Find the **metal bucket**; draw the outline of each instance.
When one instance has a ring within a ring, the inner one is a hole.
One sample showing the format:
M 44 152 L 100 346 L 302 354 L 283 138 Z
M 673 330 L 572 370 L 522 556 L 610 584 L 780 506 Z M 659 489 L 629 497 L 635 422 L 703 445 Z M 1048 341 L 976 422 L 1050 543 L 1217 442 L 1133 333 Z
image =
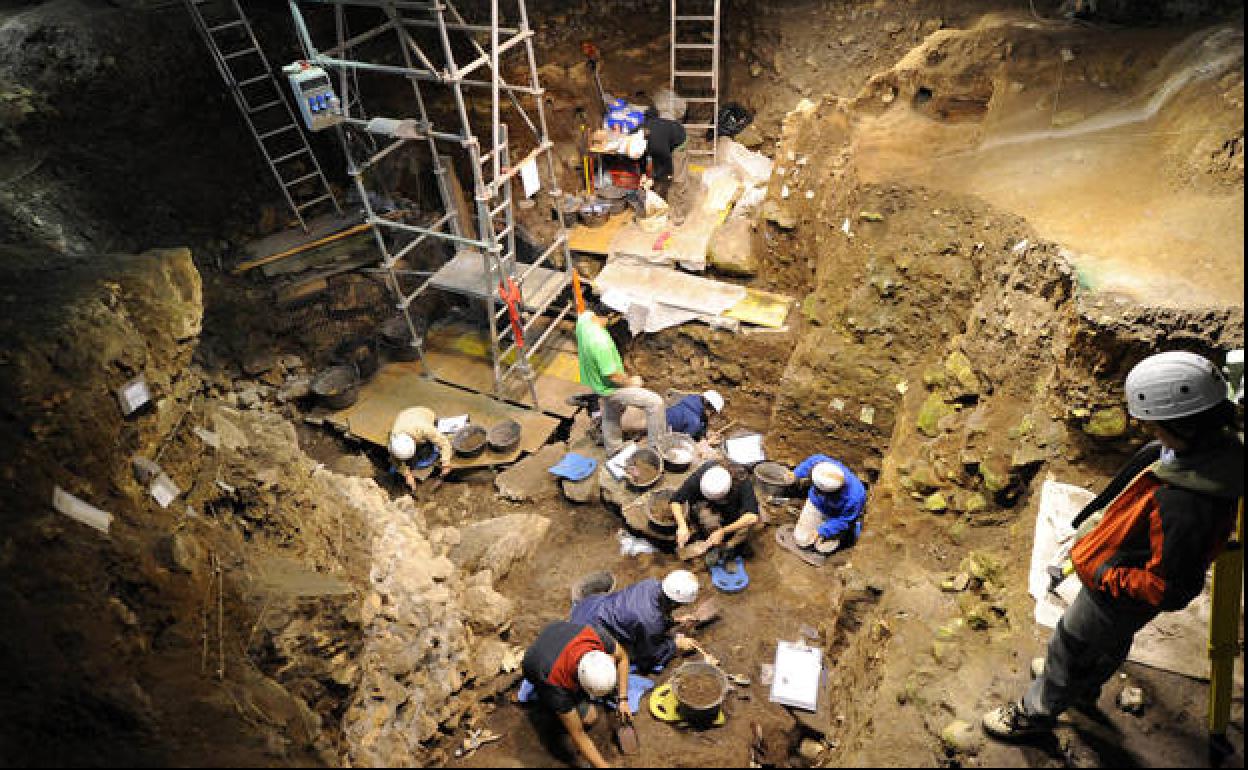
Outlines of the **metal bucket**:
M 465 457 L 475 457 L 480 455 L 484 450 L 488 442 L 487 431 L 481 426 L 469 424 L 457 431 L 452 438 L 452 448 L 456 454 Z
M 401 315 L 390 319 L 381 325 L 379 329 L 379 335 L 381 346 L 390 360 L 397 361 L 413 361 L 419 358 L 418 348 L 412 344 L 414 339 L 419 345 L 423 340 L 426 330 L 426 320 L 421 317 L 412 318 L 417 337 L 413 338 L 406 319 Z
M 337 410 L 344 409 L 354 404 L 358 398 L 359 393 L 358 380 L 354 366 L 338 365 L 324 370 L 311 382 L 311 390 L 326 407 Z
M 610 571 L 600 571 L 586 574 L 572 586 L 571 597 L 573 604 L 590 595 L 611 593 L 614 589 L 616 584 L 616 579 Z
M 510 452 L 519 444 L 521 436 L 521 426 L 515 419 L 508 419 L 491 427 L 487 435 L 487 441 L 491 449 L 496 452 L 503 453 Z
M 727 677 L 721 669 L 703 661 L 685 663 L 677 669 L 672 678 L 672 688 L 678 702 L 678 710 L 687 721 L 695 725 L 707 725 L 713 723 L 719 714 L 724 699 L 729 689 L 729 683 Z
M 681 433 L 673 433 L 665 436 L 658 442 L 658 447 L 663 458 L 665 470 L 680 474 L 690 468 L 696 456 L 697 451 L 695 442 L 688 435 Z
M 677 530 L 677 523 L 671 511 L 671 498 L 674 493 L 671 489 L 655 490 L 650 496 L 647 520 L 650 528 L 658 533 L 666 535 L 674 535 Z
M 629 485 L 636 490 L 644 490 L 653 486 L 664 474 L 664 465 L 662 457 L 659 453 L 652 449 L 638 449 L 629 459 L 625 469 Z
M 361 337 L 343 341 L 335 349 L 331 359 L 336 363 L 355 367 L 361 380 L 368 380 L 376 373 L 380 364 L 376 339 Z
M 765 461 L 758 464 L 753 470 L 753 474 L 764 496 L 768 498 L 785 497 L 790 493 L 794 480 L 793 472 L 779 462 Z

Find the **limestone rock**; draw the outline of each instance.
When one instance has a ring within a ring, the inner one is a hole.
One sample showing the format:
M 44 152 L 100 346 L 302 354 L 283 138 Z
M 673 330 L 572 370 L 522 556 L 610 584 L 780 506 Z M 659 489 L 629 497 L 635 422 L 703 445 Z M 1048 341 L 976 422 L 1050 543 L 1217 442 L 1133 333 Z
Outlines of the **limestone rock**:
M 976 492 L 968 496 L 962 504 L 962 510 L 969 514 L 973 514 L 982 512 L 988 509 L 989 505 L 988 500 L 980 493 Z
M 1100 438 L 1115 438 L 1123 436 L 1127 430 L 1128 424 L 1126 412 L 1120 407 L 1114 407 L 1094 410 L 1083 427 L 1084 432 L 1092 436 Z
M 534 514 L 513 514 L 476 523 L 461 530 L 461 542 L 451 552 L 451 560 L 463 570 L 490 569 L 498 579 L 504 577 L 516 562 L 530 557 L 549 529 L 550 523 L 547 518 Z
M 752 250 L 752 231 L 750 221 L 743 217 L 734 217 L 729 219 L 714 232 L 711 239 L 709 250 L 710 265 L 721 272 L 729 275 L 746 278 L 756 275 L 758 266 Z
M 967 394 L 975 394 L 980 392 L 982 385 L 968 357 L 960 351 L 956 350 L 950 354 L 945 363 L 945 370 Z
M 554 478 L 549 474 L 548 469 L 556 464 L 567 451 L 567 445 L 563 443 L 555 443 L 544 447 L 536 453 L 516 463 L 497 477 L 495 484 L 499 495 L 505 499 L 514 502 L 529 502 L 552 497 L 556 494 L 557 486 Z
M 941 742 L 948 751 L 972 755 L 977 754 L 982 745 L 982 740 L 977 730 L 967 722 L 960 720 L 955 720 L 941 730 Z
M 991 493 L 997 494 L 1009 488 L 1012 482 L 1011 472 L 1007 463 L 1001 457 L 993 457 L 980 465 L 980 470 L 985 489 Z
M 936 492 L 924 499 L 923 508 L 929 512 L 938 513 L 945 512 L 948 508 L 948 502 L 942 493 Z
M 917 420 L 917 428 L 923 434 L 929 437 L 936 437 L 939 433 L 939 423 L 945 417 L 954 413 L 955 409 L 937 392 L 932 392 L 920 408 Z
M 763 203 L 762 212 L 764 219 L 772 223 L 781 230 L 793 230 L 797 224 L 796 215 L 784 204 L 774 199 L 768 199 Z
M 735 138 L 737 142 L 750 149 L 756 149 L 763 144 L 764 138 L 759 128 L 755 124 L 751 123 Z
M 511 600 L 495 591 L 491 587 L 478 585 L 468 588 L 461 597 L 461 607 L 473 631 L 479 633 L 495 632 L 510 622 L 514 611 L 514 606 Z
M 1137 716 L 1143 713 L 1148 703 L 1147 697 L 1142 688 L 1135 686 L 1125 686 L 1117 697 L 1116 702 L 1119 708 L 1125 712 Z

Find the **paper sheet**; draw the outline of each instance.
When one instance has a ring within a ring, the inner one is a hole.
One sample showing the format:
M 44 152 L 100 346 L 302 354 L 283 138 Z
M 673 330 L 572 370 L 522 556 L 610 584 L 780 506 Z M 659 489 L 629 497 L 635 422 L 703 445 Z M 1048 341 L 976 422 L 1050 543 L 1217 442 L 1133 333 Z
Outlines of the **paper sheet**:
M 436 428 L 439 432 L 445 434 L 454 434 L 468 424 L 470 415 L 464 414 L 462 415 L 449 417 L 438 419 Z
M 762 443 L 763 437 L 759 433 L 746 436 L 725 440 L 725 452 L 733 462 L 743 465 L 752 465 L 766 460 Z
M 770 697 L 770 701 L 809 711 L 816 711 L 822 672 L 822 649 L 782 640 L 778 641 Z
M 526 198 L 531 198 L 541 187 L 540 177 L 537 164 L 536 159 L 531 159 L 521 165 L 520 174 L 524 193 Z
M 631 443 L 607 461 L 606 466 L 608 470 L 617 480 L 625 477 L 626 473 L 625 467 L 627 463 L 634 453 L 639 449 L 635 443 Z

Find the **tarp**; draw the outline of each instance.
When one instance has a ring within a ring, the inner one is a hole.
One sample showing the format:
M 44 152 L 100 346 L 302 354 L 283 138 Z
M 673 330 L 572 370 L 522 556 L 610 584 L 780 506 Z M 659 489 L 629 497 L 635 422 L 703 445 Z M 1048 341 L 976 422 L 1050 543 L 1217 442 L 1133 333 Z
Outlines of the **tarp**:
M 653 333 L 693 320 L 711 320 L 722 316 L 746 297 L 746 288 L 691 275 L 671 268 L 627 258 L 618 258 L 608 263 L 594 281 L 595 287 L 605 304 L 628 317 L 632 334 Z

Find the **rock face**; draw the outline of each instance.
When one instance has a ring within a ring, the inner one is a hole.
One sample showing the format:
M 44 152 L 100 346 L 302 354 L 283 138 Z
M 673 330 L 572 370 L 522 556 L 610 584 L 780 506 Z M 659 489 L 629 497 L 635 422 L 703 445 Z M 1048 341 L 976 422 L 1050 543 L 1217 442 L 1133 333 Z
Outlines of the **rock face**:
M 461 530 L 462 541 L 450 554 L 452 561 L 463 570 L 470 571 L 488 569 L 498 578 L 504 577 L 515 563 L 531 556 L 549 528 L 550 522 L 545 517 L 534 514 L 513 514 L 472 524 Z
M 728 275 L 746 278 L 754 276 L 757 272 L 757 263 L 752 250 L 752 228 L 749 220 L 743 217 L 734 217 L 729 219 L 715 231 L 711 239 L 709 256 L 712 267 Z

